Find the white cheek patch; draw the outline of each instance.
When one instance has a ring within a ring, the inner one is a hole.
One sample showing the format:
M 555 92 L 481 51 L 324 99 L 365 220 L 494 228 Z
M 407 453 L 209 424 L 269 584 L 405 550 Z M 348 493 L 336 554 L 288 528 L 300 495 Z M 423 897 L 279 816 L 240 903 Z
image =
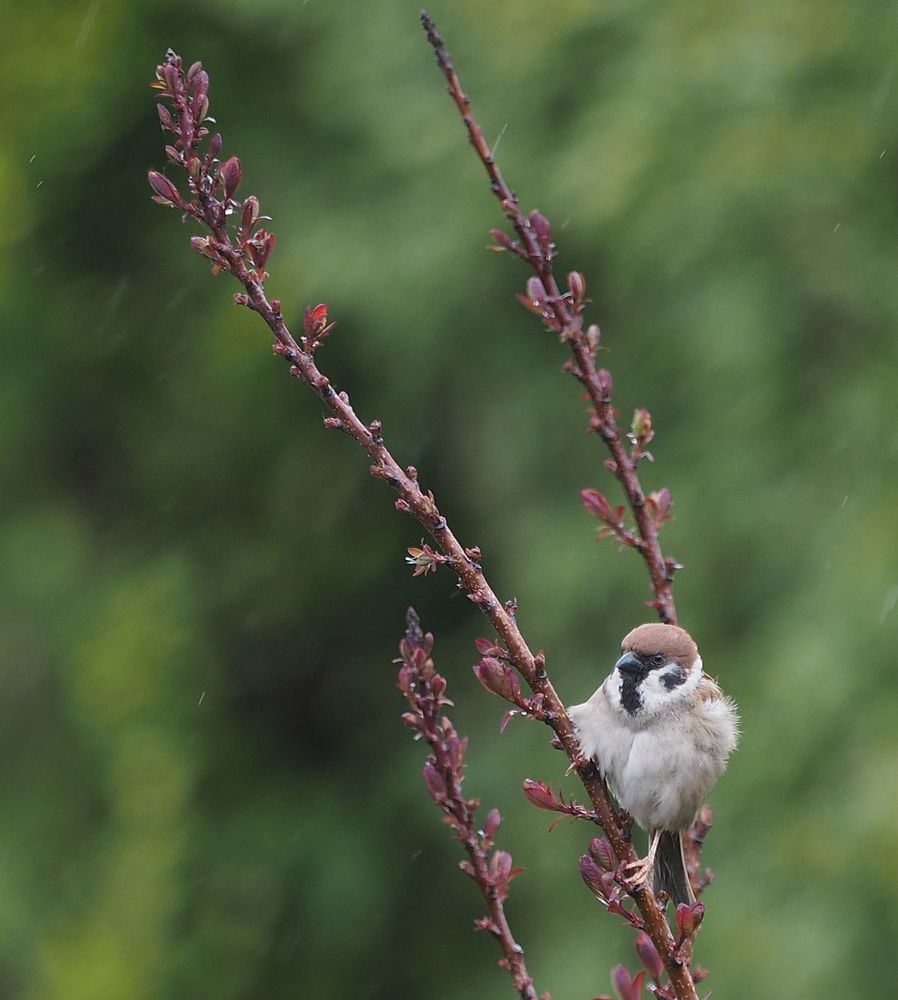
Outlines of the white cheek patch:
M 702 676 L 702 661 L 699 656 L 687 670 L 673 663 L 659 669 L 650 670 L 648 674 L 639 680 L 634 690 L 632 685 L 628 686 L 619 671 L 615 670 L 605 683 L 606 695 L 615 707 L 623 709 L 636 718 L 653 716 L 689 697 L 697 688 Z

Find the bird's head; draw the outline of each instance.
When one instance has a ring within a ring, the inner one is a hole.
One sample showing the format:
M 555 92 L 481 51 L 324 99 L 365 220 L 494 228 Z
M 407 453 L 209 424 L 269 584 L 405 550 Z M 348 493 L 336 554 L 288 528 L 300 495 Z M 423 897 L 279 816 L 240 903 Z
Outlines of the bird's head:
M 658 623 L 639 625 L 625 636 L 621 645 L 622 653 L 606 683 L 608 696 L 631 716 L 648 718 L 670 709 L 679 701 L 691 695 L 701 679 L 702 663 L 696 644 L 688 632 L 678 626 Z

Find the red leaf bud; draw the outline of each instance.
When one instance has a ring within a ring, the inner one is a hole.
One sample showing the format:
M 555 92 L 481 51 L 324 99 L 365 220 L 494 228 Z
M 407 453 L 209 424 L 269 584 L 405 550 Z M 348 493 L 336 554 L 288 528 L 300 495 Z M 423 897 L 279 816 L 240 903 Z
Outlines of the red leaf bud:
M 511 874 L 512 866 L 512 857 L 508 852 L 499 850 L 492 855 L 489 866 L 492 875 L 498 880 L 502 882 L 508 881 Z
M 410 690 L 417 674 L 416 670 L 408 664 L 404 664 L 398 672 L 397 686 L 404 695 Z
M 171 131 L 176 131 L 175 125 L 171 114 L 164 104 L 157 104 L 157 110 L 162 128 Z
M 493 808 L 488 814 L 484 823 L 483 832 L 485 837 L 490 840 L 494 837 L 501 823 L 501 815 L 498 809 Z
M 242 223 L 244 228 L 248 233 L 259 217 L 260 209 L 259 201 L 256 197 L 251 195 L 244 202 L 242 216 Z
M 634 413 L 631 429 L 633 436 L 644 443 L 648 443 L 654 436 L 652 416 L 649 410 L 645 408 L 637 408 Z
M 438 803 L 446 799 L 448 792 L 447 786 L 445 781 L 432 763 L 428 762 L 423 769 L 422 773 L 425 783 L 432 798 Z
M 229 199 L 233 197 L 242 179 L 242 168 L 238 157 L 232 156 L 221 165 L 220 170 L 220 174 L 224 187 L 225 197 Z
M 589 847 L 589 853 L 604 870 L 612 870 L 616 868 L 616 859 L 610 843 L 606 838 L 593 838 Z
M 158 203 L 173 206 L 182 206 L 181 196 L 176 187 L 171 181 L 159 172 L 150 170 L 148 173 L 148 181 L 152 189 L 155 193 L 153 200 Z
M 601 880 L 602 871 L 596 863 L 594 859 L 588 855 L 582 855 L 579 860 L 580 873 L 583 880 L 592 893 L 600 898 L 605 898 L 606 893 Z
M 636 936 L 635 947 L 641 962 L 654 981 L 660 984 L 660 979 L 664 970 L 663 963 L 649 935 L 644 931 L 640 931 Z
M 475 676 L 486 689 L 513 703 L 517 704 L 521 698 L 520 686 L 517 676 L 513 668 L 502 663 L 493 657 L 485 656 L 474 667 Z
M 587 512 L 593 516 L 603 520 L 609 520 L 612 516 L 612 510 L 606 497 L 598 490 L 589 488 L 581 490 L 581 500 Z
M 546 292 L 543 284 L 539 277 L 532 276 L 528 279 L 526 287 L 527 289 L 527 294 L 532 302 L 537 305 L 542 305 L 546 299 Z
M 559 801 L 549 785 L 544 782 L 528 778 L 524 780 L 523 785 L 524 794 L 533 806 L 546 810 L 563 812 L 567 811 L 563 803 Z
M 582 303 L 586 293 L 586 283 L 584 275 L 577 271 L 572 271 L 567 275 L 568 286 L 575 304 L 579 305 Z
M 695 926 L 694 914 L 690 905 L 685 903 L 681 903 L 677 905 L 675 916 L 677 927 L 681 935 L 685 936 L 692 932 Z
M 622 1000 L 639 1000 L 639 992 L 636 988 L 637 984 L 628 969 L 622 965 L 618 965 L 612 970 L 611 979 L 612 985 L 618 993 Z
M 595 354 L 599 347 L 601 335 L 599 326 L 596 324 L 590 324 L 586 331 L 586 339 L 587 345 L 591 353 Z
M 548 244 L 551 240 L 551 225 L 548 219 L 537 210 L 533 210 L 529 216 L 529 222 L 542 246 L 544 251 L 547 249 Z
M 220 133 L 215 133 L 209 141 L 207 149 L 208 156 L 210 160 L 218 157 L 222 147 L 222 137 Z

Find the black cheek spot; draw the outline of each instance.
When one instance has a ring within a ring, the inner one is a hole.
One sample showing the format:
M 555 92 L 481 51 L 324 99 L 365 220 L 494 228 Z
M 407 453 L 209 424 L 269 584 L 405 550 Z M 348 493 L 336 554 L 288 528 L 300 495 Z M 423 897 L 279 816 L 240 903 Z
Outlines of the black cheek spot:
M 686 673 L 679 667 L 662 675 L 661 679 L 665 686 L 666 690 L 670 691 L 684 683 L 686 679 Z
M 630 676 L 624 676 L 621 682 L 620 689 L 620 698 L 622 707 L 632 716 L 635 716 L 643 706 L 643 703 L 639 687 L 642 679 L 637 679 Z

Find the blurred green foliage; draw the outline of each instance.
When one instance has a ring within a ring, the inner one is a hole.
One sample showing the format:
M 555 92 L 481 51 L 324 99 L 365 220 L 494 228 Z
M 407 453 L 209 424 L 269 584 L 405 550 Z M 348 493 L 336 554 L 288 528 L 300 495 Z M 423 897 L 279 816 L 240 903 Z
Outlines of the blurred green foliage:
M 151 204 L 144 173 L 164 161 L 149 81 L 167 46 L 207 64 L 214 115 L 279 237 L 269 286 L 295 325 L 305 304 L 326 300 L 339 324 L 321 363 L 366 418 L 380 417 L 397 458 L 417 465 L 465 544 L 480 544 L 491 580 L 520 603 L 519 620 L 568 701 L 582 701 L 608 669 L 621 634 L 645 617 L 646 576 L 635 555 L 595 544 L 577 489 L 610 486 L 575 383 L 558 372 L 565 353 L 513 299 L 526 277 L 521 263 L 482 252 L 499 215 L 408 3 L 36 1 L 6 13 L 2 53 L 0 495 L 0 995 L 31 1000 L 508 997 L 492 942 L 469 930 L 480 906 L 419 779 L 422 752 L 403 731 L 392 663 L 408 603 L 417 605 L 457 702 L 457 728 L 471 736 L 469 790 L 505 814 L 500 840 L 528 870 L 513 886 L 510 914 L 539 986 L 561 999 L 607 991 L 610 965 L 635 960 L 630 935 L 601 913 L 579 882 L 576 861 L 590 831 L 564 825 L 551 834 L 519 790 L 525 775 L 560 782 L 563 763 L 537 727 L 517 722 L 500 738 L 501 705 L 472 679 L 473 638 L 487 629 L 446 572 L 413 582 L 401 557 L 421 536 L 347 439 L 321 431 L 321 406 L 273 360 L 260 322 L 231 304 L 232 285 L 191 253 L 177 215 Z M 898 580 L 896 386 L 898 354 L 898 7 L 771 0 L 741 5 L 471 0 L 432 9 L 511 184 L 555 222 L 562 265 L 586 272 L 623 416 L 649 405 L 658 431 L 645 485 L 672 488 L 676 515 L 663 540 L 687 566 L 676 587 L 682 618 L 745 715 L 743 745 L 713 799 L 718 819 L 705 854 L 717 873 L 698 950 L 719 996 L 863 996 L 890 980 L 898 920 Z

